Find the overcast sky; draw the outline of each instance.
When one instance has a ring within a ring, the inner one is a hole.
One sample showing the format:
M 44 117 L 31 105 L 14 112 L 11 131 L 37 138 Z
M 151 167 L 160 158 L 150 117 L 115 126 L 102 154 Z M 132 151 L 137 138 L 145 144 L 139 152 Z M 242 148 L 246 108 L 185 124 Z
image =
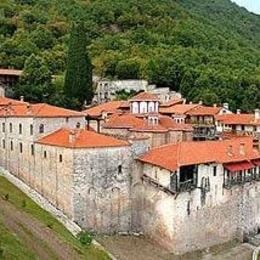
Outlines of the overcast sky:
M 260 0 L 232 0 L 232 1 L 237 3 L 238 5 L 246 7 L 249 11 L 254 12 L 258 14 L 260 14 Z

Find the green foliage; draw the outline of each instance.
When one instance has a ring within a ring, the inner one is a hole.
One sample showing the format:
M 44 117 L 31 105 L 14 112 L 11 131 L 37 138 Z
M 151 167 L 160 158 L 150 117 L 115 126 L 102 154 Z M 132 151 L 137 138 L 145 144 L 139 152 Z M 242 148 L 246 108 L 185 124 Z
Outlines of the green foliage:
M 90 233 L 85 231 L 81 231 L 78 235 L 78 238 L 81 244 L 85 246 L 90 246 L 92 242 L 93 239 Z
M 64 93 L 68 101 L 67 106 L 71 108 L 81 108 L 85 101 L 90 102 L 92 99 L 93 94 L 92 83 L 92 65 L 87 53 L 86 48 L 87 40 L 86 31 L 82 22 L 74 25 L 71 32 L 69 46 L 67 62 L 67 68 L 65 77 L 64 88 Z
M 22 76 L 17 86 L 15 86 L 14 90 L 16 97 L 24 96 L 25 100 L 33 102 L 46 102 L 54 93 L 54 88 L 51 81 L 52 77 L 51 73 L 44 59 L 33 54 L 26 60 Z
M 71 43 L 69 36 L 70 27 L 76 22 L 80 21 L 86 25 L 89 39 L 82 39 L 92 61 L 95 73 L 103 77 L 124 79 L 135 78 L 144 78 L 161 86 L 168 86 L 175 90 L 180 91 L 190 100 L 197 100 L 203 98 L 207 104 L 229 102 L 234 109 L 240 107 L 244 110 L 251 111 L 254 107 L 259 106 L 260 76 L 260 16 L 252 14 L 234 4 L 229 0 L 145 0 L 141 1 L 135 0 L 97 0 L 93 1 L 77 0 L 36 0 L 3 0 L 0 4 L 1 9 L 0 24 L 0 67 L 10 66 L 23 69 L 26 59 L 32 54 L 44 58 L 52 74 L 63 74 L 66 68 L 65 64 L 72 59 L 67 57 L 71 52 L 66 49 Z M 84 32 L 81 37 L 85 37 Z

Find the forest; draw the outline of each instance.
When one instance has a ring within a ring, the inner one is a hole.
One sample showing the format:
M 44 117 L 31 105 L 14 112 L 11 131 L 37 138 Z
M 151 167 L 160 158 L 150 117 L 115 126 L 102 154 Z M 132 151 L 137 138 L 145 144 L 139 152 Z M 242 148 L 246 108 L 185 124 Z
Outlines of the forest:
M 233 110 L 238 108 L 248 112 L 260 107 L 260 16 L 251 13 L 228 0 L 108 0 L 1 0 L 0 7 L 0 67 L 8 67 L 23 69 L 26 63 L 33 57 L 44 62 L 49 74 L 56 75 L 64 75 L 66 68 L 69 36 L 72 25 L 78 21 L 83 22 L 87 30 L 86 47 L 92 61 L 94 74 L 102 77 L 114 79 L 146 79 L 152 84 L 162 87 L 169 87 L 174 90 L 179 91 L 189 100 L 196 102 L 202 100 L 208 105 L 228 102 Z M 54 88 L 61 88 L 59 81 Z

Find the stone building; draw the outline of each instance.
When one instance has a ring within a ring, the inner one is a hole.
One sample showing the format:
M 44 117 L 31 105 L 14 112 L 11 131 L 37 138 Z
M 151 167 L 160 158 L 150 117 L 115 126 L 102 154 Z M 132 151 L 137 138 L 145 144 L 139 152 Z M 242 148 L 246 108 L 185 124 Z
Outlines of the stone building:
M 6 69 L 0 68 L 0 96 L 5 96 L 5 92 L 7 87 L 10 87 L 16 84 L 21 76 L 22 75 L 22 71 L 20 70 L 10 69 Z
M 178 254 L 205 248 L 237 238 L 242 239 L 249 233 L 257 233 L 260 227 L 260 152 L 253 149 L 253 143 L 251 138 L 237 138 L 232 140 L 218 141 L 192 142 L 183 142 L 176 145 L 167 145 L 152 150 L 139 158 L 139 165 L 134 173 L 132 187 L 134 209 L 132 219 L 134 228 L 145 233 L 163 246 Z

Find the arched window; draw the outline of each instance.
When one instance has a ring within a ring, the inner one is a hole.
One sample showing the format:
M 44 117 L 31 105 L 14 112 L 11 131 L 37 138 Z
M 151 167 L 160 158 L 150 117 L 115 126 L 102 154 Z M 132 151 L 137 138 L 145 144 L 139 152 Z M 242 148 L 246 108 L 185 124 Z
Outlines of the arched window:
M 40 124 L 39 129 L 39 133 L 44 133 L 44 125 L 42 124 Z
M 20 122 L 19 127 L 19 134 L 22 134 L 22 124 Z
M 118 174 L 121 174 L 122 172 L 122 165 L 119 165 L 118 168 Z
M 61 153 L 59 156 L 59 162 L 62 162 L 63 160 Z
M 12 152 L 13 150 L 13 141 L 10 142 L 10 148 Z
M 44 151 L 44 158 L 47 158 L 47 153 L 48 152 Z
M 9 123 L 9 131 L 11 134 L 13 130 L 12 126 L 12 123 Z

